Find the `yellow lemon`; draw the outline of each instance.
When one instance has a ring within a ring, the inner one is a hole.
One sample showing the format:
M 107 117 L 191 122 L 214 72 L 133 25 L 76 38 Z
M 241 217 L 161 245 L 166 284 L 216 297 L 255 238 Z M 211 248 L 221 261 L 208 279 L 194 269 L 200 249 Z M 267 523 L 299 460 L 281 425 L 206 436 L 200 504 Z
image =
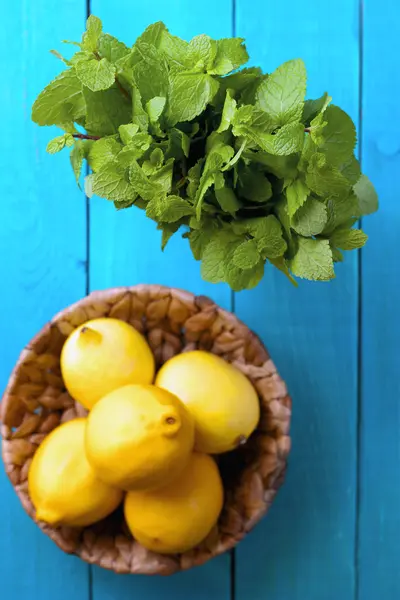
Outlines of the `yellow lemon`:
M 53 525 L 86 526 L 104 518 L 116 509 L 123 497 L 123 492 L 112 487 L 99 480 L 85 457 L 84 443 L 86 419 L 80 418 L 68 422 L 58 427 L 50 433 L 39 447 L 33 458 L 28 475 L 28 482 L 29 494 L 36 511 L 36 518 Z
M 118 388 L 131 383 L 148 384 L 153 381 L 155 368 L 153 355 L 144 337 L 130 325 L 117 319 L 107 318 L 100 318 L 87 322 L 76 329 L 69 337 L 64 344 L 61 355 L 61 371 L 67 389 L 73 398 L 90 410 L 101 397 Z
M 126 489 L 150 488 L 159 487 L 178 476 L 189 460 L 194 445 L 194 426 L 192 417 L 182 403 L 171 393 L 151 385 L 129 385 L 113 391 L 98 402 L 89 414 L 86 432 L 86 452 L 89 461 L 100 478 L 107 483 Z
M 156 385 L 173 393 L 185 404 L 194 417 L 196 433 L 195 449 L 200 452 L 215 454 L 229 451 L 246 441 L 257 425 L 260 414 L 259 400 L 256 391 L 248 379 L 237 369 L 216 355 L 203 351 L 192 351 L 175 356 L 164 364 L 156 378 Z
M 211 457 L 205 454 L 193 453 L 190 461 L 178 479 L 161 489 L 153 491 L 130 491 L 126 496 L 124 507 L 125 517 L 129 528 L 133 536 L 145 547 L 150 550 L 161 553 L 182 553 L 195 547 L 208 535 L 217 521 L 223 505 L 223 486 L 217 465 Z

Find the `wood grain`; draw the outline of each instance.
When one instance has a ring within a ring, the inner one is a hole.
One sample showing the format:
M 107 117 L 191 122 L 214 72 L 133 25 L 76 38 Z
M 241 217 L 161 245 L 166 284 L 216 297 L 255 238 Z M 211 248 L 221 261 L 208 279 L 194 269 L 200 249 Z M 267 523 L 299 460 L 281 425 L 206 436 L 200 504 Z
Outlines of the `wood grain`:
M 354 547 L 355 527 L 357 388 L 357 255 L 348 254 L 345 265 L 337 269 L 337 280 L 331 283 L 301 284 L 297 290 L 270 267 L 262 284 L 252 292 L 238 294 L 235 301 L 237 315 L 259 333 L 269 348 L 283 377 L 287 380 L 293 399 L 293 446 L 287 481 L 265 521 L 236 551 L 236 600 L 276 600 L 286 598 L 293 600 L 353 600 L 355 588 Z M 301 56 L 305 60 L 309 75 L 308 96 L 318 98 L 326 89 L 337 103 L 357 118 L 359 76 L 357 2 L 353 0 L 338 0 L 332 5 L 313 0 L 305 5 L 294 0 L 266 4 L 260 0 L 252 0 L 251 7 L 243 0 L 237 0 L 237 34 L 246 38 L 253 64 L 260 64 L 269 72 L 285 60 Z
M 85 267 L 85 205 L 83 195 L 77 190 L 74 179 L 69 171 L 68 156 L 48 156 L 45 151 L 47 140 L 58 134 L 47 128 L 40 129 L 30 121 L 31 105 L 36 95 L 62 67 L 48 51 L 59 44 L 61 39 L 78 37 L 84 22 L 83 0 L 71 0 L 59 4 L 56 11 L 51 0 L 36 0 L 31 3 L 2 3 L 0 10 L 2 32 L 0 38 L 0 90 L 2 117 L 0 152 L 2 193 L 0 213 L 0 275 L 2 295 L 0 317 L 0 389 L 4 388 L 10 371 L 20 351 L 27 342 L 55 312 L 84 295 L 86 278 Z M 2 469 L 0 475 L 0 508 L 1 512 L 0 563 L 1 597 L 12 599 L 50 600 L 57 596 L 62 600 L 88 600 L 88 567 L 81 562 L 62 553 L 50 540 L 45 537 L 24 512 Z
M 208 295 L 225 307 L 230 308 L 231 292 L 224 286 L 212 286 L 201 281 L 199 266 L 192 257 L 186 240 L 182 240 L 178 234 L 171 240 L 163 254 L 160 248 L 160 234 L 142 212 L 135 208 L 116 212 L 112 205 L 101 199 L 93 198 L 91 202 L 90 251 L 90 283 L 92 290 L 117 285 L 131 285 L 139 282 L 165 284 L 185 288 L 195 293 Z M 158 20 L 163 20 L 173 33 L 187 39 L 202 32 L 216 37 L 231 36 L 232 14 L 230 0 L 223 0 L 217 3 L 207 0 L 199 4 L 193 3 L 188 10 L 188 3 L 183 0 L 171 2 L 134 3 L 124 0 L 118 3 L 118 11 L 108 0 L 92 0 L 91 8 L 93 13 L 102 17 L 105 30 L 131 44 L 147 25 Z M 228 600 L 230 596 L 230 556 L 225 555 L 200 568 L 167 579 L 127 576 L 117 576 L 97 568 L 93 569 L 93 600 L 157 600 L 162 596 L 176 600 L 203 600 L 206 596 L 210 600 Z M 213 13 L 213 19 L 208 18 Z
M 400 206 L 397 180 L 400 164 L 400 109 L 398 99 L 400 84 L 398 65 L 400 42 L 399 6 L 396 0 L 381 2 L 371 0 L 365 3 L 363 47 L 362 148 L 363 168 L 376 185 L 380 198 L 380 210 L 376 215 L 365 219 L 364 226 L 370 238 L 362 257 L 362 308 L 361 369 L 362 379 L 360 479 L 359 550 L 359 598 L 367 600 L 377 598 L 392 599 L 400 597 L 399 543 L 400 535 L 400 448 L 399 360 L 398 343 L 400 329 L 399 307 L 400 301 L 400 289 L 398 281 L 398 233 L 400 225 Z

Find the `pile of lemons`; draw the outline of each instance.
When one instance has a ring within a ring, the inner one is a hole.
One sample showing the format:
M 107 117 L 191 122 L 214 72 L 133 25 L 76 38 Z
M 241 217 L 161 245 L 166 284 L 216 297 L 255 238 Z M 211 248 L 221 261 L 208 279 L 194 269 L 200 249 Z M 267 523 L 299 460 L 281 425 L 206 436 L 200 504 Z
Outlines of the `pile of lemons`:
M 61 355 L 61 370 L 65 385 L 71 396 L 89 410 L 88 416 L 64 423 L 50 433 L 39 447 L 31 463 L 28 480 L 30 496 L 38 519 L 53 525 L 86 526 L 106 517 L 123 501 L 125 518 L 132 535 L 146 548 L 162 553 L 180 553 L 195 547 L 208 535 L 216 523 L 223 505 L 223 487 L 216 461 L 209 455 L 227 452 L 244 443 L 255 428 L 259 419 L 259 401 L 253 386 L 239 370 L 213 354 L 202 351 L 192 351 L 178 355 L 166 362 L 156 375 L 153 353 L 143 336 L 127 323 L 110 317 L 90 321 L 75 329 L 65 343 Z

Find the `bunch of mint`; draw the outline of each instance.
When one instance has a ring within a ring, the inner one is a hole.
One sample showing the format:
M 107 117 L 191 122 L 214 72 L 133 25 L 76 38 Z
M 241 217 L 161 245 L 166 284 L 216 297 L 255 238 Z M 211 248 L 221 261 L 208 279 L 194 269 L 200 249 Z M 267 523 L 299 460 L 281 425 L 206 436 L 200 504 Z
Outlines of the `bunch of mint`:
M 173 234 L 182 228 L 195 258 L 201 261 L 202 277 L 211 282 L 227 282 L 235 291 L 254 287 L 262 278 L 267 260 L 294 281 L 294 277 L 323 281 L 334 278 L 334 262 L 343 260 L 342 251 L 362 247 L 368 237 L 359 229 L 352 228 L 359 218 L 376 210 L 378 203 L 374 187 L 362 173 L 355 155 L 356 133 L 352 119 L 332 102 L 327 94 L 316 100 L 306 100 L 306 71 L 302 60 L 289 61 L 267 76 L 258 67 L 239 69 L 249 59 L 242 38 L 211 39 L 208 35 L 197 35 L 189 43 L 170 34 L 161 21 L 149 26 L 131 48 L 102 31 L 101 20 L 91 15 L 77 52 L 68 60 L 53 51 L 68 67 L 40 93 L 33 107 L 32 118 L 38 125 L 58 125 L 65 133 L 48 143 L 48 152 L 54 153 L 71 146 L 71 162 L 78 184 L 84 159 L 92 172 L 85 179 L 86 195 L 94 194 L 112 201 L 117 209 L 137 206 L 156 222 L 162 233 L 162 249 Z

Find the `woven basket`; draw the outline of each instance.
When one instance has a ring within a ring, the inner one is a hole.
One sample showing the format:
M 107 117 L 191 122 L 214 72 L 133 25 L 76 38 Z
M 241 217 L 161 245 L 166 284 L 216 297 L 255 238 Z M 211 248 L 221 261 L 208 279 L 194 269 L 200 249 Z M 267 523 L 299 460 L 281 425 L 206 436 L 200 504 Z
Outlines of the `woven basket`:
M 2 402 L 2 453 L 7 473 L 27 513 L 35 520 L 35 512 L 27 492 L 27 476 L 32 457 L 47 434 L 62 422 L 84 415 L 85 411 L 66 393 L 60 373 L 59 358 L 64 341 L 73 329 L 89 319 L 107 316 L 121 319 L 130 323 L 145 335 L 154 353 L 158 367 L 175 354 L 198 348 L 210 351 L 232 363 L 251 379 L 258 392 L 261 405 L 261 418 L 257 429 L 246 444 L 234 452 L 219 456 L 219 464 L 225 487 L 225 504 L 217 526 L 204 542 L 194 550 L 175 556 L 164 556 L 146 550 L 133 539 L 125 526 L 121 509 L 100 523 L 85 528 L 51 527 L 40 521 L 39 526 L 65 552 L 76 554 L 86 561 L 122 573 L 169 574 L 201 564 L 235 546 L 266 512 L 283 480 L 290 446 L 289 427 L 291 412 L 291 402 L 286 389 L 265 349 L 257 337 L 233 315 L 220 308 L 207 298 L 194 296 L 184 291 L 158 286 L 140 285 L 132 288 L 119 288 L 93 293 L 60 313 L 41 330 L 22 353 L 12 374 Z

